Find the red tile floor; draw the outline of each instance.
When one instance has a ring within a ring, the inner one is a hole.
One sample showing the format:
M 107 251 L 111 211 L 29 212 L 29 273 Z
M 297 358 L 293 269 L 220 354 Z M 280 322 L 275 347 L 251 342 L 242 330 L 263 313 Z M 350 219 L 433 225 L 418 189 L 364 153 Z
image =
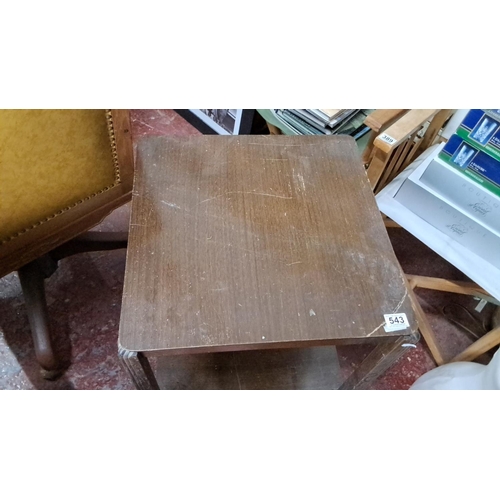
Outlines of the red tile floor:
M 41 378 L 35 358 L 23 298 L 17 276 L 14 272 L 0 280 L 0 389 L 134 389 L 131 381 L 119 362 L 117 354 L 117 340 L 126 250 L 116 250 L 77 255 L 61 261 L 57 272 L 45 282 L 53 338 L 61 358 L 69 366 L 62 377 L 55 381 L 47 381 Z M 465 332 L 443 316 L 442 308 L 456 302 L 473 311 L 477 303 L 474 298 L 439 292 L 419 290 L 418 295 L 434 329 L 445 358 L 450 359 L 472 342 Z M 389 235 L 404 271 L 410 274 L 432 275 L 450 279 L 467 279 L 464 275 L 433 252 L 403 229 L 389 229 Z M 425 344 L 421 339 L 416 348 L 371 385 L 371 389 L 407 389 L 422 374 L 436 366 Z M 132 115 L 134 142 L 147 135 L 177 135 L 200 134 L 194 128 L 172 110 L 133 110 Z M 343 346 L 336 349 L 341 372 L 344 377 L 367 353 L 366 347 Z M 128 223 L 129 207 L 125 205 L 109 216 L 96 230 L 125 230 Z M 493 309 L 489 304 L 480 315 L 487 320 Z

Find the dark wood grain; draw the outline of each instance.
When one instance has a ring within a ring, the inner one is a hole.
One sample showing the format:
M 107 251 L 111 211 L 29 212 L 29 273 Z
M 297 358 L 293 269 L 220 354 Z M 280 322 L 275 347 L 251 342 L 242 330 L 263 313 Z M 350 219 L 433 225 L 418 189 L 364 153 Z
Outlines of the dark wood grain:
M 329 390 L 336 389 L 341 385 L 342 376 L 336 348 L 332 346 L 290 349 L 248 350 L 242 351 L 207 353 L 202 354 L 159 357 L 155 359 L 156 365 L 155 375 L 162 390 Z
M 154 137 L 144 139 L 139 143 L 120 331 L 120 345 L 128 350 L 150 353 L 170 353 L 216 351 L 298 346 L 399 337 L 417 329 L 406 286 L 377 207 L 354 141 L 348 137 L 242 136 L 229 137 L 201 136 L 186 138 Z M 383 313 L 405 312 L 414 327 L 404 332 L 385 333 Z

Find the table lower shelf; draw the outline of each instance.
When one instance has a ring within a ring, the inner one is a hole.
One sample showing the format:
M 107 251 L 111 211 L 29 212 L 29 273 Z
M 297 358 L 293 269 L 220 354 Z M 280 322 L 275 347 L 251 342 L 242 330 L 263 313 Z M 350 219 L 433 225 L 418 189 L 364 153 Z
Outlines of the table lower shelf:
M 397 337 L 392 341 L 374 344 L 368 343 L 358 345 L 364 352 L 359 365 L 353 369 L 340 365 L 336 347 L 332 345 L 282 349 L 272 349 L 158 356 L 147 358 L 144 354 L 120 349 L 120 356 L 138 389 L 182 390 L 186 389 L 201 390 L 302 390 L 321 390 L 366 388 L 418 341 L 418 335 L 409 335 L 404 337 Z

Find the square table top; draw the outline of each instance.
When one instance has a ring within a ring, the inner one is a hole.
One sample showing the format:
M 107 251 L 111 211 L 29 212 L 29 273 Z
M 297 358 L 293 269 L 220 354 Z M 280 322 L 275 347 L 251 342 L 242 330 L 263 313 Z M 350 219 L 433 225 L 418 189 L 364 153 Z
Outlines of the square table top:
M 277 347 L 296 347 L 399 337 L 417 329 L 405 279 L 394 253 L 354 141 L 348 136 L 198 136 L 182 138 L 149 136 L 139 143 L 134 187 L 119 339 L 120 346 L 131 351 L 175 353 L 254 349 Z M 383 314 L 406 313 L 411 327 L 404 331 L 386 332 Z

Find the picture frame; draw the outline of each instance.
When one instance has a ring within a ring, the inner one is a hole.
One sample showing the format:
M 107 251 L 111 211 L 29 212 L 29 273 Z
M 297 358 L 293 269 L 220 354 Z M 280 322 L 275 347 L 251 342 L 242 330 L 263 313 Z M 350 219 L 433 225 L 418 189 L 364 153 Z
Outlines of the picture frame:
M 204 134 L 227 135 L 247 135 L 251 133 L 255 110 L 247 109 L 214 110 L 202 109 L 176 109 L 175 111 L 182 117 L 197 129 Z

